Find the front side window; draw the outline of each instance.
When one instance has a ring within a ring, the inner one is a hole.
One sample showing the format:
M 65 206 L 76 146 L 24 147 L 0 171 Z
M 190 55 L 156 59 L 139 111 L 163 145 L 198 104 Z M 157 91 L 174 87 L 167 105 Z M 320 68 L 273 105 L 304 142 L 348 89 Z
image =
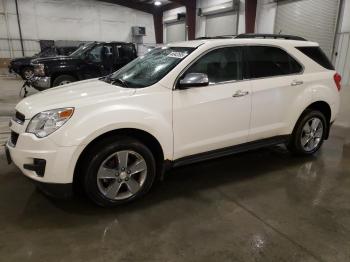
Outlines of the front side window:
M 84 55 L 94 44 L 95 43 L 91 42 L 80 46 L 80 47 L 70 54 L 70 56 L 75 57 L 80 57 L 84 56 Z
M 302 70 L 302 66 L 293 58 L 285 51 L 279 48 L 268 46 L 250 46 L 246 48 L 247 71 L 250 74 L 245 78 L 259 78 L 266 77 L 279 76 L 300 73 Z
M 230 81 L 238 80 L 242 79 L 242 72 L 241 59 L 242 61 L 241 48 L 239 47 L 226 47 L 211 51 L 202 57 L 197 61 L 188 69 L 184 75 L 191 73 L 202 73 L 207 74 L 210 83 L 216 83 Z
M 111 75 L 108 79 L 112 82 L 120 80 L 125 83 L 126 86 L 135 88 L 140 87 L 144 87 L 152 85 L 160 80 L 192 52 L 195 48 L 175 47 L 164 47 L 162 48 L 157 48 L 144 55 L 134 60 L 116 72 Z

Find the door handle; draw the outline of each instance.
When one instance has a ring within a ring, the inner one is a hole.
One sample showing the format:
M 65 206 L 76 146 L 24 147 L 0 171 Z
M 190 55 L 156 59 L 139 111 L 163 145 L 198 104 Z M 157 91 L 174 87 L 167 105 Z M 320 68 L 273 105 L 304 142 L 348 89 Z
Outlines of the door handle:
M 291 84 L 291 86 L 296 86 L 304 84 L 303 83 L 303 81 L 294 80 Z
M 235 92 L 232 96 L 233 97 L 240 97 L 245 96 L 249 94 L 249 93 L 250 92 L 246 91 L 239 90 Z

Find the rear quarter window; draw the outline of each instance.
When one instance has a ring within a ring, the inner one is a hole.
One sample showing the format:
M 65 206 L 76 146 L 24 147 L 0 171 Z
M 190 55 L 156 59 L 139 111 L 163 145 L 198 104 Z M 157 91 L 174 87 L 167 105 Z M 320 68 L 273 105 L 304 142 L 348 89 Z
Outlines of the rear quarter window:
M 321 49 L 321 48 L 317 46 L 312 46 L 314 47 L 296 47 L 296 48 L 311 59 L 317 63 L 321 66 L 329 70 L 335 70 L 334 67 L 328 58 Z
M 267 46 L 250 46 L 245 48 L 246 65 L 247 67 L 245 75 L 246 78 L 260 78 L 286 75 L 295 74 L 301 73 L 303 70 L 302 66 L 292 57 L 285 51 L 277 47 Z

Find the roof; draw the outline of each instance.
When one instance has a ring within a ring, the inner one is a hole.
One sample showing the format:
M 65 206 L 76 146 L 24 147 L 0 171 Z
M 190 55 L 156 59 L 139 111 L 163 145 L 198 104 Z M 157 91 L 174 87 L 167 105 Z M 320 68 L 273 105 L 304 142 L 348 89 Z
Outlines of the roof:
M 258 44 L 262 45 L 266 44 L 271 45 L 277 45 L 281 46 L 285 45 L 298 46 L 320 46 L 316 42 L 296 40 L 277 39 L 273 39 L 265 38 L 267 39 L 255 38 L 219 38 L 215 39 L 206 39 L 194 40 L 182 42 L 176 42 L 167 44 L 167 46 L 172 47 L 191 47 L 195 48 L 202 45 L 211 45 L 215 43 L 215 45 L 228 45 L 239 44 L 243 45 L 248 44 Z

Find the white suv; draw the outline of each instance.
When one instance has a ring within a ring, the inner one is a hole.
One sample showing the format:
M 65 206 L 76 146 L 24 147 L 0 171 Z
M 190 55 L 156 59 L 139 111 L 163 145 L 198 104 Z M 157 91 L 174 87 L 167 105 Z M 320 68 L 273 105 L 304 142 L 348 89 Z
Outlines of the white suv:
M 339 103 L 340 77 L 316 43 L 297 38 L 279 39 L 262 39 L 252 35 L 242 35 L 232 39 L 206 39 L 170 44 L 164 47 L 155 49 L 143 56 L 136 59 L 118 71 L 104 78 L 82 81 L 51 89 L 24 99 L 16 107 L 16 114 L 11 121 L 11 137 L 6 147 L 9 162 L 13 161 L 25 175 L 35 181 L 48 193 L 65 196 L 72 191 L 73 185 L 82 187 L 90 198 L 99 205 L 111 206 L 131 201 L 145 194 L 157 178 L 161 177 L 165 169 L 260 147 L 284 143 L 295 154 L 310 155 L 319 150 L 324 139 L 328 138 L 329 130 L 338 113 Z

